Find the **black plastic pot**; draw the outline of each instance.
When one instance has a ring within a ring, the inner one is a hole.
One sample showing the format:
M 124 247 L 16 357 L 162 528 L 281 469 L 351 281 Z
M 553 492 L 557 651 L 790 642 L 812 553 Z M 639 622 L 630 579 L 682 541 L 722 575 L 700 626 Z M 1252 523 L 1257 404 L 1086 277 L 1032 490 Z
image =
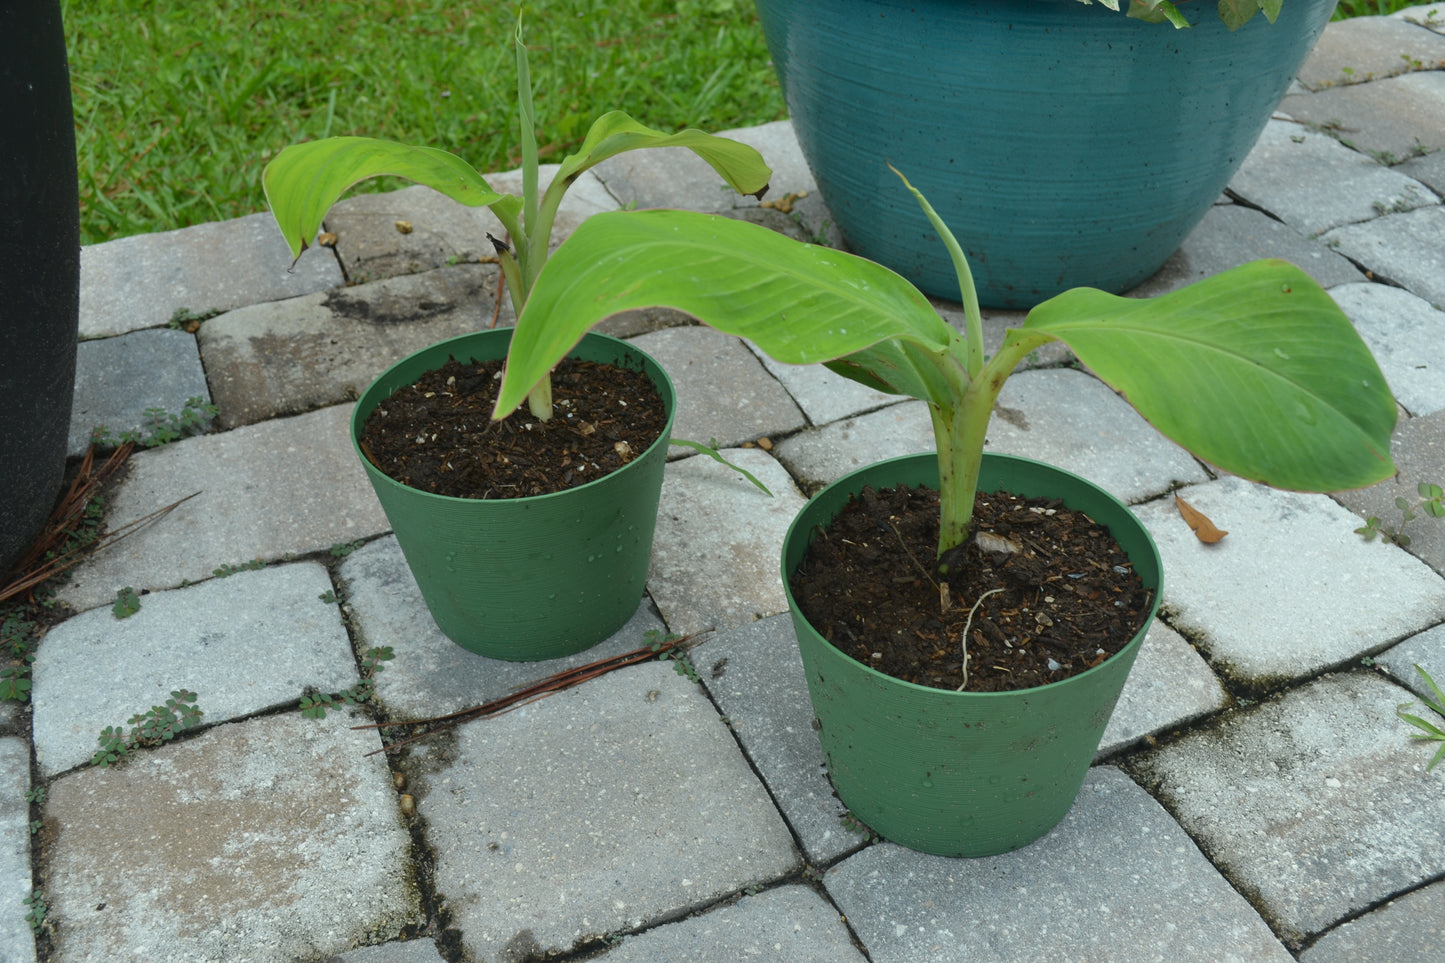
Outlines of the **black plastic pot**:
M 79 296 L 79 206 L 73 118 L 65 42 L 58 0 L 25 0 L 0 5 L 0 210 L 5 211 L 6 227 L 0 234 L 0 575 L 7 571 L 42 528 L 61 488 L 74 386 Z

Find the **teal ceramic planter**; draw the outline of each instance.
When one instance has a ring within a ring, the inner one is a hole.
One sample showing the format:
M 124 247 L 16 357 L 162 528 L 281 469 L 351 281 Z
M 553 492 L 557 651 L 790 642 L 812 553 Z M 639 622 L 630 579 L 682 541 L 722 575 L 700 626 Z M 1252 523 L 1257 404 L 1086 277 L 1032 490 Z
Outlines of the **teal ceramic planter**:
M 504 359 L 513 331 L 509 328 L 478 332 L 440 342 L 397 362 L 367 388 L 354 409 L 351 424 L 353 446 L 366 471 L 429 610 L 441 631 L 462 647 L 483 656 L 512 661 L 550 660 L 579 652 L 613 635 L 634 615 L 644 592 L 676 400 L 670 377 L 651 357 L 624 341 L 592 332 L 568 356 L 642 370 L 660 393 L 669 416 L 661 437 L 626 465 L 590 483 L 552 494 L 514 499 L 468 499 L 436 495 L 401 484 L 374 467 L 357 444 L 366 419 L 388 396 L 454 357 L 463 362 Z
M 1246 157 L 1328 20 L 1336 0 L 1287 0 L 1275 25 L 1259 15 L 1231 34 L 1210 2 L 1183 3 L 1192 29 L 1145 23 L 1078 0 L 755 0 L 800 144 L 832 214 L 852 250 L 898 271 L 931 295 L 957 300 L 959 292 L 949 258 L 913 199 L 884 163 L 891 162 L 927 197 L 964 246 L 984 305 L 1024 309 L 1071 286 L 1093 286 L 1117 292 L 1132 288 L 1155 272 L 1201 219 Z
M 1161 559 L 1147 530 L 1124 504 L 1087 481 L 1055 467 L 1028 459 L 985 453 L 978 489 L 1057 498 L 1109 529 L 1154 597 L 1143 627 L 1121 651 L 1094 668 L 1055 684 L 1013 692 L 959 693 L 899 681 L 858 662 L 830 644 L 801 616 L 789 583 L 817 529 L 827 525 L 863 486 L 938 485 L 937 460 L 933 454 L 903 456 L 866 467 L 832 483 L 810 501 L 792 524 L 784 542 L 782 571 L 830 779 L 839 798 L 857 818 L 888 840 L 934 855 L 979 857 L 1015 850 L 1045 835 L 1067 814 L 1081 787 L 1116 702 L 1158 608 L 1162 584 Z

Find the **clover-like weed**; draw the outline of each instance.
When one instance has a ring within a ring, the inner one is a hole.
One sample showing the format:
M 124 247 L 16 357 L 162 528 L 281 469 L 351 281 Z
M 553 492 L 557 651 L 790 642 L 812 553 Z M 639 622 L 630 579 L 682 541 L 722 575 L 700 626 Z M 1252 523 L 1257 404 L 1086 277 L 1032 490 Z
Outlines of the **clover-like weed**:
M 203 712 L 196 704 L 197 693 L 182 689 L 172 691 L 164 706 L 154 706 L 146 712 L 132 716 L 126 723 L 131 727 L 128 732 L 120 726 L 107 726 L 98 737 L 99 748 L 93 756 L 91 763 L 102 768 L 107 768 L 121 762 L 136 748 L 157 746 L 171 740 L 179 733 L 200 723 Z
M 1367 517 L 1365 525 L 1354 530 L 1368 541 L 1380 536 L 1383 540 L 1405 548 L 1411 544 L 1411 538 L 1403 532 L 1408 523 L 1418 518 L 1420 513 L 1436 518 L 1445 518 L 1445 488 L 1431 483 L 1421 482 L 1417 487 L 1419 498 L 1412 502 L 1403 496 L 1395 498 L 1395 504 L 1401 513 L 1401 520 L 1398 526 L 1392 528 L 1384 525 L 1377 516 Z
M 330 694 L 317 692 L 304 694 L 299 702 L 302 714 L 305 718 L 324 719 L 328 709 L 337 709 L 344 705 L 360 705 L 372 700 L 375 695 L 374 676 L 384 670 L 384 663 L 395 658 L 394 653 L 390 646 L 367 648 L 361 662 L 361 678 L 355 686 L 342 692 Z

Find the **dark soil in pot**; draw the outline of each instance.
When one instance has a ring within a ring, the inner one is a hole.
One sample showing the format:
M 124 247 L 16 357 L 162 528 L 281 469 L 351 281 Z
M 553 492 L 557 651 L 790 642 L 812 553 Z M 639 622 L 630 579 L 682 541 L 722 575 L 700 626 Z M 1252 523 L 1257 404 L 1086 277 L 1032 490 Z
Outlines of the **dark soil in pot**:
M 1146 620 L 1151 596 L 1107 529 L 1056 501 L 980 492 L 975 504 L 974 531 L 996 536 L 1011 551 L 984 551 L 973 538 L 950 561 L 947 576 L 935 571 L 939 521 L 938 492 L 923 487 L 876 490 L 866 487 L 812 543 L 791 581 L 795 600 L 811 625 L 837 648 L 861 662 L 895 678 L 935 688 L 957 690 L 964 682 L 963 636 L 968 636 L 967 689 L 972 692 L 1015 690 L 1056 682 L 1092 668 L 1127 645 Z
M 466 498 L 513 498 L 548 494 L 585 484 L 610 473 L 648 449 L 660 437 L 668 418 L 660 395 L 645 374 L 620 367 L 570 358 L 562 360 L 553 373 L 554 418 L 541 423 L 524 407 L 499 423 L 491 419 L 503 361 L 459 363 L 454 357 L 441 367 L 425 373 L 416 383 L 396 391 L 367 417 L 360 443 L 363 451 L 376 468 L 405 485 L 435 494 Z

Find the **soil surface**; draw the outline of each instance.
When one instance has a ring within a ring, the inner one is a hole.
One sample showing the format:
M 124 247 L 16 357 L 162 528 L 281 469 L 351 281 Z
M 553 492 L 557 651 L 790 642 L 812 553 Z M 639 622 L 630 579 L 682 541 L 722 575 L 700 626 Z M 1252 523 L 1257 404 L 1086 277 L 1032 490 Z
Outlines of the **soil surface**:
M 980 492 L 975 506 L 974 531 L 1010 544 L 1011 551 L 984 550 L 971 538 L 958 554 L 950 553 L 948 575 L 937 572 L 938 493 L 927 488 L 864 489 L 812 544 L 791 581 L 794 596 L 811 625 L 844 653 L 893 677 L 935 688 L 957 690 L 964 682 L 963 637 L 968 635 L 967 691 L 982 692 L 1028 688 L 1062 680 L 1094 666 L 1124 647 L 1146 620 L 1151 595 L 1107 529 L 1056 501 Z
M 386 399 L 366 418 L 361 441 L 362 450 L 378 469 L 401 483 L 430 493 L 467 498 L 509 498 L 548 494 L 584 484 L 610 473 L 647 450 L 661 435 L 668 417 L 658 391 L 643 373 L 600 363 L 565 358 L 552 373 L 554 417 L 545 423 L 530 415 L 525 405 L 500 423 L 490 419 L 500 382 L 503 361 L 460 363 L 454 358 Z

